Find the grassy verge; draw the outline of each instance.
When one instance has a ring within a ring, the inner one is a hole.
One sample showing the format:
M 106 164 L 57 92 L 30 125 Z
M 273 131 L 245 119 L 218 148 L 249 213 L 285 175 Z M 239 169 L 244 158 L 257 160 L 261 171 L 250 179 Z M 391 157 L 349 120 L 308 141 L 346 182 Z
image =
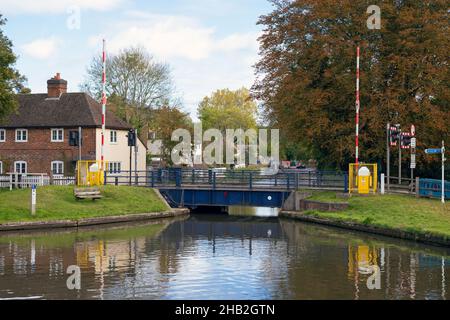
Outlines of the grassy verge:
M 131 227 L 125 226 L 117 227 L 113 228 L 109 227 L 104 229 L 97 226 L 94 231 L 90 230 L 79 229 L 77 232 L 69 231 L 54 231 L 40 234 L 38 233 L 23 233 L 19 235 L 15 234 L 8 234 L 0 236 L 0 244 L 6 244 L 12 241 L 22 246 L 26 246 L 29 245 L 31 240 L 33 240 L 37 248 L 42 246 L 47 248 L 56 247 L 70 247 L 76 242 L 86 242 L 98 240 L 103 240 L 130 239 L 142 237 L 150 238 L 158 235 L 170 224 L 166 222 L 159 222 Z
M 341 212 L 327 212 L 309 211 L 305 214 L 336 220 L 357 222 L 363 224 L 386 228 L 392 228 L 410 232 L 442 236 L 450 238 L 450 210 L 448 206 L 443 206 L 438 200 L 426 199 L 400 195 L 375 195 L 364 197 L 355 196 L 348 199 L 349 203 L 349 208 Z M 333 202 L 341 202 L 348 200 L 337 197 L 335 192 L 314 192 L 309 199 L 318 201 Z
M 37 188 L 37 207 L 36 216 L 32 217 L 30 214 L 30 189 L 14 190 L 13 191 L 5 190 L 0 191 L 0 223 L 27 221 L 70 220 L 76 220 L 82 218 L 87 218 L 109 216 L 166 211 L 168 209 L 164 203 L 158 197 L 154 190 L 146 188 L 118 186 L 104 186 L 100 188 L 104 198 L 95 201 L 89 200 L 76 200 L 73 194 L 73 186 L 50 186 Z

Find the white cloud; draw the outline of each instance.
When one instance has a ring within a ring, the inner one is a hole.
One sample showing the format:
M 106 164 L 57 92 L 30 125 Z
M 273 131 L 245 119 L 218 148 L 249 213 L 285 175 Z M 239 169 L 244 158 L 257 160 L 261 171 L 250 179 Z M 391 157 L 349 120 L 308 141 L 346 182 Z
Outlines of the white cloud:
M 37 39 L 33 41 L 23 45 L 21 47 L 24 53 L 36 59 L 47 59 L 56 53 L 59 41 L 56 37 L 51 37 L 49 38 L 45 38 Z
M 18 0 L 14 1 L 8 0 L 0 0 L 0 6 L 2 13 L 7 14 L 47 14 L 66 13 L 69 8 L 76 6 L 83 10 L 107 11 L 117 7 L 126 0 L 48 0 Z
M 247 50 L 257 51 L 257 40 L 258 34 L 252 33 L 232 34 L 223 38 L 219 38 L 215 35 L 216 31 L 215 28 L 202 26 L 194 19 L 182 16 L 174 16 L 154 15 L 141 12 L 130 11 L 125 14 L 131 19 L 121 23 L 117 26 L 118 30 L 115 35 L 108 39 L 108 50 L 112 52 L 117 52 L 121 49 L 133 46 L 142 46 L 157 57 L 165 60 L 173 58 L 183 58 L 191 60 L 203 60 L 218 52 L 228 52 L 240 50 Z M 92 46 L 101 42 L 102 36 L 97 35 L 89 38 L 88 43 Z
M 234 34 L 230 35 L 225 38 L 217 42 L 216 48 L 219 50 L 228 51 L 232 51 L 244 49 L 251 49 L 258 50 L 258 45 L 257 41 L 258 35 L 255 33 L 244 33 L 240 34 Z
M 167 62 L 171 67 L 174 80 L 179 93 L 183 95 L 185 108 L 195 120 L 197 106 L 203 97 L 210 94 L 215 90 L 222 88 L 238 89 L 243 86 L 249 87 L 253 84 L 254 76 L 252 65 L 256 63 L 258 56 L 258 30 L 236 33 L 220 34 L 216 27 L 206 26 L 193 18 L 176 15 L 156 15 L 143 12 L 130 11 L 125 13 L 125 19 L 110 27 L 107 33 L 94 35 L 87 40 L 89 45 L 100 53 L 102 38 L 106 39 L 106 48 L 109 53 L 116 53 L 122 49 L 132 46 L 142 46 L 160 61 Z

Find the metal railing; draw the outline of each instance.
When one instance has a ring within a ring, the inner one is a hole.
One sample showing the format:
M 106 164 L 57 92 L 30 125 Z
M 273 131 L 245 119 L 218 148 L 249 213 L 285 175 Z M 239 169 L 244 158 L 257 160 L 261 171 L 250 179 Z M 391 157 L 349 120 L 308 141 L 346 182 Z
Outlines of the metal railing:
M 348 176 L 346 172 L 326 171 L 311 171 L 301 170 L 286 172 L 279 172 L 275 174 L 268 174 L 264 171 L 244 170 L 228 170 L 224 171 L 192 169 L 174 169 L 160 169 L 145 171 L 132 171 L 130 177 L 130 171 L 122 171 L 118 173 L 105 172 L 105 184 L 122 185 L 131 185 L 155 187 L 185 187 L 189 186 L 193 187 L 218 189 L 222 188 L 269 189 L 285 189 L 289 190 L 300 189 L 319 189 L 340 190 L 347 191 L 348 185 Z
M 421 179 L 423 178 L 419 179 L 419 185 L 418 192 L 419 196 L 426 197 L 428 197 L 440 199 L 442 195 L 442 180 L 430 179 Z M 450 181 L 445 181 L 444 186 L 444 194 L 446 199 L 450 199 Z

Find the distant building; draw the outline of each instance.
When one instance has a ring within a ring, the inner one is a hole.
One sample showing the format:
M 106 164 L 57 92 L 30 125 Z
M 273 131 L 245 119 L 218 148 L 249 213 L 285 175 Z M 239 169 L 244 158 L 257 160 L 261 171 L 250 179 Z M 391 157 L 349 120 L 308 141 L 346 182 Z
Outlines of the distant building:
M 48 92 L 41 94 L 18 94 L 19 108 L 4 121 L 0 123 L 0 175 L 10 172 L 27 173 L 41 173 L 57 175 L 73 175 L 76 167 L 76 162 L 79 158 L 79 148 L 73 138 L 81 127 L 82 135 L 81 160 L 101 160 L 101 105 L 86 93 L 67 93 L 67 81 L 62 79 L 59 73 L 47 82 Z M 105 160 L 109 162 L 108 171 L 115 172 L 130 169 L 129 158 L 129 151 L 127 135 L 131 126 L 114 115 L 110 110 L 106 112 L 105 155 Z M 146 170 L 146 146 L 138 138 L 137 170 Z M 135 161 L 133 152 L 132 167 L 133 171 Z

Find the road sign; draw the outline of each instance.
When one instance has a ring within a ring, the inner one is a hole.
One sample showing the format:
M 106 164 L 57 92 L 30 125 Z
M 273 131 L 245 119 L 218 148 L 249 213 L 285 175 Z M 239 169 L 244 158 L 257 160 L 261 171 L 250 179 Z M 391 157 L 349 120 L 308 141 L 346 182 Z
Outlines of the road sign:
M 410 169 L 416 169 L 416 154 L 411 154 L 411 160 Z
M 413 125 L 411 125 L 411 135 L 414 136 L 415 136 L 416 132 L 415 126 Z
M 435 148 L 436 149 L 426 149 L 425 152 L 427 154 L 440 154 L 442 153 L 442 149 L 440 147 L 439 149 Z
M 412 149 L 416 148 L 417 143 L 417 139 L 416 138 L 412 138 L 411 141 L 411 145 L 410 145 Z

